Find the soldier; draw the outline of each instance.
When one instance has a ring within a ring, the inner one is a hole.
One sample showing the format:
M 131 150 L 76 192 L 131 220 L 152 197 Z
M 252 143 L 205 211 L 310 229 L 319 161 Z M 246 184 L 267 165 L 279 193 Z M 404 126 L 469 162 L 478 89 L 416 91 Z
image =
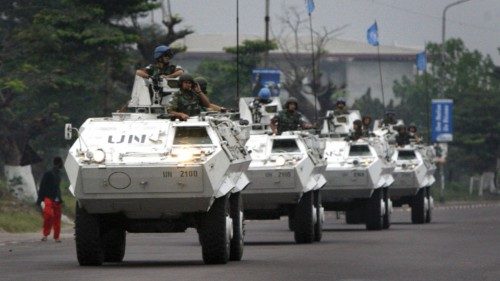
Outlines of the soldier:
M 334 110 L 334 115 L 344 115 L 349 114 L 346 104 L 346 101 L 342 98 L 338 98 L 336 102 L 336 106 Z
M 198 84 L 196 84 L 192 76 L 188 74 L 182 74 L 179 78 L 180 91 L 174 94 L 174 95 L 167 110 L 170 115 L 181 120 L 187 120 L 190 116 L 194 116 L 199 115 L 201 111 L 205 108 L 217 110 L 221 110 L 221 107 L 211 103 L 210 102 L 207 96 L 203 93 Z
M 372 120 L 371 116 L 363 116 L 362 119 L 362 128 L 363 136 L 365 137 L 369 137 L 371 134 L 371 124 Z
M 420 143 L 421 140 L 418 134 L 417 133 L 417 128 L 415 124 L 413 123 L 411 123 L 408 128 L 408 132 L 409 140 L 412 141 L 412 140 L 417 143 Z
M 391 110 L 388 110 L 385 114 L 382 124 L 386 126 L 393 125 L 397 123 L 396 116 L 395 112 Z
M 274 134 L 280 134 L 286 131 L 291 131 L 298 130 L 299 126 L 303 129 L 308 129 L 314 127 L 306 121 L 302 114 L 298 112 L 298 103 L 296 98 L 290 97 L 286 102 L 284 106 L 285 109 L 279 112 L 271 121 L 270 126 Z
M 404 146 L 410 144 L 410 139 L 405 126 L 399 126 L 398 129 L 398 134 L 396 137 L 396 142 L 398 146 Z
M 353 130 L 350 134 L 349 139 L 353 141 L 355 141 L 363 137 L 363 133 L 362 128 L 363 124 L 361 120 L 358 119 L 353 122 Z
M 208 84 L 207 80 L 204 77 L 200 76 L 194 79 L 195 85 L 194 83 L 195 88 L 197 84 L 198 85 L 202 93 L 208 98 L 208 93 L 207 88 Z M 206 109 L 213 111 L 222 111 L 226 109 L 223 107 L 221 107 L 212 103 L 210 103 L 210 106 Z
M 147 67 L 136 70 L 136 75 L 142 77 L 146 79 L 153 77 L 161 76 L 165 78 L 174 78 L 178 77 L 184 73 L 184 70 L 179 66 L 170 63 L 170 61 L 173 57 L 173 53 L 170 47 L 165 45 L 161 45 L 156 47 L 153 54 L 154 59 L 154 63 L 147 66 Z

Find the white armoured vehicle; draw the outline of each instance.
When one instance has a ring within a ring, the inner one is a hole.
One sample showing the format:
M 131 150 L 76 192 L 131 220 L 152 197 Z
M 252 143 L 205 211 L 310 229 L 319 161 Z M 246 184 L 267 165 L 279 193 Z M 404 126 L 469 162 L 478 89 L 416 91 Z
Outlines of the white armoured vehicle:
M 245 174 L 251 158 L 243 146 L 248 135 L 227 118 L 223 116 L 208 116 L 192 117 L 186 121 L 170 120 L 165 113 L 158 90 L 148 86 L 144 79 L 137 78 L 129 108 L 134 112 L 116 113 L 109 117 L 87 119 L 78 131 L 78 139 L 70 149 L 65 165 L 71 184 L 70 190 L 77 199 L 75 234 L 78 261 L 82 265 L 99 265 L 105 262 L 121 262 L 125 254 L 126 233 L 183 232 L 189 227 L 194 227 L 198 230 L 204 263 L 225 263 L 229 260 L 241 260 L 243 248 L 243 228 L 241 192 L 249 182 Z M 67 125 L 67 139 L 71 134 L 71 127 Z M 167 92 L 173 90 L 165 86 Z
M 390 148 L 384 138 L 373 135 L 352 141 L 348 139 L 354 120 L 362 120 L 359 112 L 354 110 L 344 115 L 335 115 L 333 111 L 329 111 L 324 121 L 321 133 L 324 147 L 323 156 L 328 163 L 324 174 L 328 182 L 321 191 L 323 205 L 326 210 L 345 211 L 346 215 L 346 223 L 365 223 L 367 230 L 378 230 L 390 227 L 390 217 L 392 210 L 392 205 L 388 195 L 389 187 L 393 182 L 392 172 L 394 167 L 389 158 Z
M 289 216 L 289 228 L 294 231 L 294 235 L 296 243 L 308 243 L 321 240 L 324 217 L 324 212 L 321 205 L 319 189 L 323 187 L 326 182 L 323 174 L 325 165 L 318 148 L 318 141 L 316 137 L 303 132 L 285 132 L 277 137 L 266 134 L 252 134 L 246 145 L 247 149 L 251 151 L 252 160 L 247 174 L 251 182 L 242 193 L 245 210 L 245 219 L 278 219 L 282 216 Z
M 254 133 L 258 133 L 259 132 L 264 133 L 265 130 L 269 128 L 270 122 L 273 117 L 280 111 L 282 110 L 282 106 L 279 98 L 277 97 L 270 98 L 267 103 L 259 102 L 259 100 L 255 98 L 245 97 L 247 98 L 240 98 L 239 104 L 239 108 L 240 118 L 248 121 Z
M 433 148 L 429 146 L 416 145 L 412 144 L 397 149 L 392 157 L 396 163 L 396 167 L 393 173 L 395 181 L 391 189 L 390 196 L 394 203 L 394 206 L 400 207 L 404 204 L 409 204 L 411 208 L 411 219 L 412 223 L 427 223 L 431 222 L 433 205 L 433 199 L 430 193 L 430 187 L 435 182 L 434 173 L 436 168 L 433 162 L 435 155 Z

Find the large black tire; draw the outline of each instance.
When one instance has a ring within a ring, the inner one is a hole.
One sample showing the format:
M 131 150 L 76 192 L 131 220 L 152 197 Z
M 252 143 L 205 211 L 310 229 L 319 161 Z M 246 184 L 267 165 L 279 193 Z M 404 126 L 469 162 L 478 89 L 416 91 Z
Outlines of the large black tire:
M 230 217 L 232 218 L 233 228 L 233 236 L 230 242 L 230 261 L 239 261 L 242 259 L 244 246 L 244 228 L 243 207 L 243 203 L 240 192 L 230 195 Z
M 210 209 L 201 219 L 199 227 L 199 236 L 202 248 L 202 253 L 204 264 L 225 264 L 228 262 L 230 254 L 230 237 L 229 237 L 226 223 L 226 219 L 229 215 L 229 201 L 227 196 L 215 199 L 215 200 Z
M 381 205 L 383 198 L 383 192 L 381 188 L 375 189 L 372 195 L 367 202 L 365 208 L 365 216 L 366 220 L 365 224 L 367 230 L 381 230 L 383 226 L 383 217 Z
M 383 197 L 385 205 L 385 212 L 383 216 L 383 229 L 389 229 L 391 224 L 391 220 L 390 203 L 389 188 L 384 188 L 383 195 Z
M 119 227 L 114 227 L 107 230 L 101 237 L 103 245 L 104 251 L 104 262 L 122 262 L 125 254 L 126 242 L 126 232 L 123 228 Z
M 76 209 L 75 228 L 75 237 L 77 257 L 78 261 L 81 266 L 100 266 L 104 261 L 104 250 L 102 245 L 100 221 L 98 217 L 92 215 L 82 208 L 80 208 L 77 203 Z
M 413 198 L 411 206 L 411 217 L 412 223 L 417 224 L 423 224 L 425 221 L 426 212 L 425 208 L 426 190 L 425 188 L 420 188 L 417 193 Z
M 363 209 L 359 208 L 357 209 L 351 210 L 347 210 L 345 213 L 345 218 L 346 224 L 359 224 L 364 222 L 363 215 Z
M 322 237 L 323 223 L 324 218 L 321 214 L 322 205 L 321 202 L 321 194 L 319 190 L 315 190 L 317 191 L 314 191 L 314 204 L 316 211 L 316 222 L 314 226 L 314 241 L 318 242 L 321 241 Z
M 432 214 L 433 210 L 432 205 L 431 203 L 432 199 L 430 188 L 432 188 L 429 186 L 425 188 L 426 190 L 426 195 L 428 202 L 428 208 L 426 214 L 425 223 L 430 223 L 432 220 Z
M 312 243 L 314 240 L 314 221 L 313 202 L 314 204 L 313 196 L 313 192 L 308 192 L 303 194 L 303 195 L 295 209 L 294 222 L 294 236 L 296 243 L 302 244 L 307 243 Z
M 289 212 L 288 217 L 288 227 L 290 231 L 294 231 L 294 223 L 295 209 L 291 209 Z

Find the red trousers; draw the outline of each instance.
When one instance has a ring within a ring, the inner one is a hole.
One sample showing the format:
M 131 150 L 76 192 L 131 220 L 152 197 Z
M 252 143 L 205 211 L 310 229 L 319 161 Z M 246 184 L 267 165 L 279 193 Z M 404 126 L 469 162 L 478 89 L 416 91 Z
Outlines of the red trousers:
M 49 198 L 45 198 L 44 201 L 45 206 L 43 212 L 43 217 L 44 221 L 43 226 L 43 235 L 47 237 L 50 233 L 52 228 L 54 229 L 54 239 L 59 239 L 61 226 L 61 206 L 60 202 L 56 202 Z

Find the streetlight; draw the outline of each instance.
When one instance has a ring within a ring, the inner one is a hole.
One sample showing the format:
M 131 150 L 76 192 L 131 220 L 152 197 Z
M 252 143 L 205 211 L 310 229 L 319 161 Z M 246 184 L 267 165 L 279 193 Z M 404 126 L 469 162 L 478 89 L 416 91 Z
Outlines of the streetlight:
M 441 65 L 442 69 L 441 69 L 439 86 L 439 98 L 444 99 L 444 80 L 445 76 L 444 67 L 445 62 L 444 58 L 445 54 L 445 46 L 444 48 L 445 40 L 446 18 L 446 13 L 449 8 L 472 0 L 461 0 L 449 4 L 443 9 L 442 20 L 442 41 L 440 53 L 441 57 Z M 441 185 L 440 196 L 440 201 L 444 203 L 445 176 L 444 178 L 444 163 L 440 163 L 440 181 Z
M 461 0 L 448 4 L 444 9 L 442 15 L 442 34 L 441 55 L 441 66 L 444 68 L 444 54 L 445 52 L 444 47 L 445 41 L 446 21 L 446 13 L 450 7 L 452 7 L 472 0 Z M 444 73 L 444 69 L 443 70 L 442 68 L 441 73 L 442 76 L 440 80 L 441 81 L 440 94 L 439 92 L 440 98 L 444 98 L 444 90 L 443 83 Z

